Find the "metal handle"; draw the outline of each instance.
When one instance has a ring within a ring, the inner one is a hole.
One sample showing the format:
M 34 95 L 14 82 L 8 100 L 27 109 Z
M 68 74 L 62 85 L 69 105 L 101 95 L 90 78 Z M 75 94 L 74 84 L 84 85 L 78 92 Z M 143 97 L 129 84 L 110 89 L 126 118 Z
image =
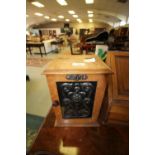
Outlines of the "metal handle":
M 52 105 L 55 107 L 59 106 L 59 101 L 58 100 L 54 100 Z

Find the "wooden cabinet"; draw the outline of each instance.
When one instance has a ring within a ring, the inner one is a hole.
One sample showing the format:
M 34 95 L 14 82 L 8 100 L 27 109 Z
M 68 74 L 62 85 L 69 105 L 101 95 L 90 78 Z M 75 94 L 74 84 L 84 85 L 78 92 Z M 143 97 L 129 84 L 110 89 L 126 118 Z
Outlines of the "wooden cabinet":
M 114 30 L 114 34 L 115 40 L 113 45 L 111 49 L 111 50 L 115 49 L 119 50 L 123 50 L 128 51 L 129 49 L 129 28 L 127 27 L 120 27 L 118 30 Z
M 44 72 L 46 76 L 49 88 L 54 110 L 56 117 L 55 126 L 98 126 L 98 122 L 97 122 L 100 111 L 101 106 L 104 95 L 107 82 L 107 76 L 111 73 L 111 69 L 96 56 L 94 55 L 91 56 L 85 55 L 76 56 L 69 56 L 59 57 L 51 62 Z M 90 62 L 91 58 L 96 62 Z
M 107 58 L 106 62 L 109 67 L 111 67 L 113 74 L 109 76 L 108 96 L 108 106 L 109 112 L 107 116 L 108 121 L 113 121 L 117 122 L 128 123 L 129 119 L 129 53 L 127 52 L 108 52 Z

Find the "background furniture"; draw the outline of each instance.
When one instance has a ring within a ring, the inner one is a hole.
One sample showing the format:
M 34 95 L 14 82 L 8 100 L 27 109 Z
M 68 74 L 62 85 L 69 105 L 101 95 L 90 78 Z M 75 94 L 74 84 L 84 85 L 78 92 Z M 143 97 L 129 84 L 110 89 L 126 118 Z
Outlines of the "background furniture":
M 73 43 L 70 41 L 69 40 L 70 52 L 71 50 L 71 55 L 81 55 L 83 52 L 81 48 L 81 47 L 80 43 Z
M 62 49 L 64 41 L 62 38 L 58 38 L 56 39 L 52 39 L 51 44 L 54 49 L 55 47 L 54 51 L 58 52 Z
M 26 42 L 26 48 L 29 49 L 30 53 L 31 54 L 32 54 L 31 49 L 31 48 L 36 47 L 34 48 L 39 48 L 41 56 L 42 58 L 43 55 L 41 47 L 44 47 L 44 53 L 46 56 L 46 50 L 44 44 L 45 43 L 39 42 Z
M 104 31 L 98 33 L 93 35 L 93 36 L 86 38 L 86 40 L 84 40 L 88 43 L 100 44 L 98 43 L 103 44 L 107 41 L 108 37 L 108 32 L 104 30 Z
M 51 42 L 54 40 L 52 39 L 48 40 L 43 41 L 45 49 L 46 49 L 46 53 L 50 53 L 51 52 L 59 50 L 58 49 L 57 45 L 51 45 Z
M 94 53 L 95 51 L 95 49 L 96 45 L 92 44 L 82 44 L 81 47 L 82 52 L 84 50 L 86 51 L 86 55 L 87 54 L 90 52 Z
M 115 40 L 114 38 L 114 43 L 110 50 L 122 50 L 126 51 L 124 50 L 128 51 L 129 49 L 129 28 L 127 27 L 121 27 L 116 30 L 114 30 L 114 36 Z
M 51 52 L 54 52 L 59 50 L 59 45 L 62 45 L 63 44 L 63 40 L 49 39 L 50 40 L 45 40 L 41 42 L 34 42 L 28 41 L 26 44 L 26 49 L 27 53 L 29 51 L 31 55 L 32 53 L 31 48 L 39 48 L 39 50 L 42 57 L 44 53 L 45 55 Z M 42 47 L 44 48 L 44 52 L 42 52 Z M 56 42 L 56 44 L 54 43 L 53 45 L 52 42 Z
M 107 82 L 106 79 L 111 72 L 110 68 L 106 64 L 102 62 L 99 57 L 95 55 L 90 56 L 88 55 L 71 56 L 73 55 L 64 57 L 59 57 L 53 60 L 51 64 L 45 69 L 44 73 L 47 79 L 52 101 L 53 108 L 55 112 L 56 118 L 55 126 L 98 126 L 98 118 Z M 93 59 L 93 61 L 89 61 Z

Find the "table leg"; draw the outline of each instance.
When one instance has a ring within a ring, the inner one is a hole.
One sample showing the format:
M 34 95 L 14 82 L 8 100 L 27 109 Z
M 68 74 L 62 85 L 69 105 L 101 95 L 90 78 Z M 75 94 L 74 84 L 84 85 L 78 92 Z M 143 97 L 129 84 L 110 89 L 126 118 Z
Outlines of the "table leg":
M 86 47 L 86 54 L 88 54 L 88 47 Z
M 83 54 L 83 51 L 80 47 L 80 54 Z
M 41 47 L 39 47 L 40 51 L 41 57 L 43 57 L 42 50 L 41 52 Z
M 29 51 L 32 56 L 31 48 L 29 46 Z
M 44 45 L 45 56 L 46 54 L 47 56 L 46 50 Z

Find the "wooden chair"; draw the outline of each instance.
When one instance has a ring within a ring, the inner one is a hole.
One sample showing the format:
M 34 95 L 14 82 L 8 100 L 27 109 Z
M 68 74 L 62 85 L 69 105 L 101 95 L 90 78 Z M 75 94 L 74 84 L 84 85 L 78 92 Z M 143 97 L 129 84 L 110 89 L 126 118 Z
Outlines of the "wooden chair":
M 70 49 L 72 55 L 80 55 L 84 53 L 82 52 L 80 43 L 74 43 L 70 41 L 69 43 Z

